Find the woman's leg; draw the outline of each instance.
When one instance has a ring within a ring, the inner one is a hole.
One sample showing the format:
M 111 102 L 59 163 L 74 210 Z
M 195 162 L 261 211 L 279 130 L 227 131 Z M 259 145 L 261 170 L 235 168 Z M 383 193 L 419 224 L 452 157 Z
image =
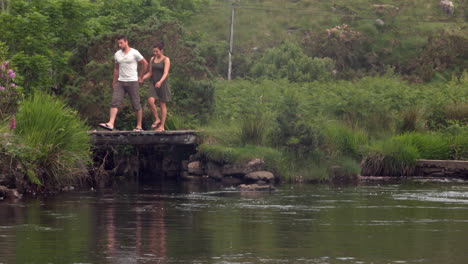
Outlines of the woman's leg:
M 151 111 L 155 119 L 155 120 L 151 127 L 154 128 L 160 123 L 160 117 L 159 119 L 157 108 L 155 102 L 155 98 L 153 97 L 149 97 L 148 100 L 148 104 Z
M 161 115 L 161 122 L 156 130 L 159 131 L 164 131 L 164 128 L 167 115 L 167 111 L 166 102 L 164 102 L 160 101 Z

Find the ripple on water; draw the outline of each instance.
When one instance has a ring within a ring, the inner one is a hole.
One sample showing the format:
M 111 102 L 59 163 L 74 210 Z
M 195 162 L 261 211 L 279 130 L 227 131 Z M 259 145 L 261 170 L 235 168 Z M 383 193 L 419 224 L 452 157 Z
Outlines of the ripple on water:
M 447 191 L 443 192 L 434 192 L 406 193 L 396 194 L 392 196 L 396 200 L 404 200 L 436 202 L 448 203 L 461 204 L 468 204 L 468 192 L 462 191 Z

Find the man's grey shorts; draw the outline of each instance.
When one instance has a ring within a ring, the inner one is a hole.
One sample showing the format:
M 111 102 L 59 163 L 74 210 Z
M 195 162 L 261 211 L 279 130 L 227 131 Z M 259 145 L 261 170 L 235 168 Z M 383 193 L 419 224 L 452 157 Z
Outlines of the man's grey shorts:
M 126 82 L 118 81 L 115 88 L 113 90 L 112 100 L 111 107 L 114 108 L 118 108 L 121 106 L 125 93 L 129 93 L 131 103 L 134 110 L 137 111 L 141 109 L 139 90 L 139 84 L 137 81 L 133 82 Z

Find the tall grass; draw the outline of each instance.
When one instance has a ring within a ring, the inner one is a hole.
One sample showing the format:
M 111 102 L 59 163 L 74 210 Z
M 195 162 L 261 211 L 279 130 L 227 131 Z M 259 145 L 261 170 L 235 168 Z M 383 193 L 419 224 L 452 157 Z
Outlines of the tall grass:
M 264 116 L 260 113 L 252 114 L 248 115 L 241 121 L 239 135 L 241 143 L 244 145 L 252 144 L 250 145 L 262 145 L 265 139 L 268 129 L 268 123 Z
M 15 137 L 16 147 L 18 151 L 15 156 L 23 166 L 30 182 L 37 184 L 55 187 L 82 179 L 88 175 L 87 166 L 91 163 L 89 135 L 87 133 L 88 128 L 83 120 L 79 119 L 75 111 L 67 107 L 61 100 L 46 94 L 38 92 L 33 96 L 22 103 L 16 116 L 17 122 L 17 127 L 15 131 Z
M 408 145 L 415 147 L 418 151 L 419 157 L 423 159 L 427 159 L 446 160 L 451 158 L 452 150 L 448 138 L 445 134 L 429 133 L 418 133 L 415 132 L 411 133 L 406 133 L 395 137 L 395 139 L 403 144 Z
M 414 173 L 416 161 L 419 157 L 419 152 L 415 147 L 398 140 L 391 138 L 376 143 L 372 146 L 367 156 L 363 160 L 361 164 L 361 175 L 368 176 L 406 176 L 413 175 Z
M 365 132 L 358 129 L 352 129 L 342 124 L 335 122 L 331 122 L 326 125 L 324 129 L 324 133 L 326 138 L 327 149 L 332 157 L 338 157 L 340 156 L 349 157 L 355 160 L 361 160 L 364 150 L 368 143 L 368 137 Z

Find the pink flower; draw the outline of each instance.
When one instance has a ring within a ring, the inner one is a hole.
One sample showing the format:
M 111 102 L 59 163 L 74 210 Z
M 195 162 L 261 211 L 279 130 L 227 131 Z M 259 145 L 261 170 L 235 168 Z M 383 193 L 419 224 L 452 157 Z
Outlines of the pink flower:
M 9 61 L 5 61 L 4 65 L 7 66 L 9 65 Z
M 5 87 L 1 86 L 0 85 L 0 90 L 5 90 Z
M 11 118 L 10 125 L 10 129 L 16 129 L 16 122 L 14 116 Z
M 6 69 L 4 65 L 0 65 L 0 68 L 2 71 Z
M 11 83 L 10 85 L 11 87 L 15 87 L 16 86 L 15 83 Z
M 16 75 L 14 71 L 10 69 L 9 71 L 8 69 L 8 74 L 10 78 L 15 78 Z

